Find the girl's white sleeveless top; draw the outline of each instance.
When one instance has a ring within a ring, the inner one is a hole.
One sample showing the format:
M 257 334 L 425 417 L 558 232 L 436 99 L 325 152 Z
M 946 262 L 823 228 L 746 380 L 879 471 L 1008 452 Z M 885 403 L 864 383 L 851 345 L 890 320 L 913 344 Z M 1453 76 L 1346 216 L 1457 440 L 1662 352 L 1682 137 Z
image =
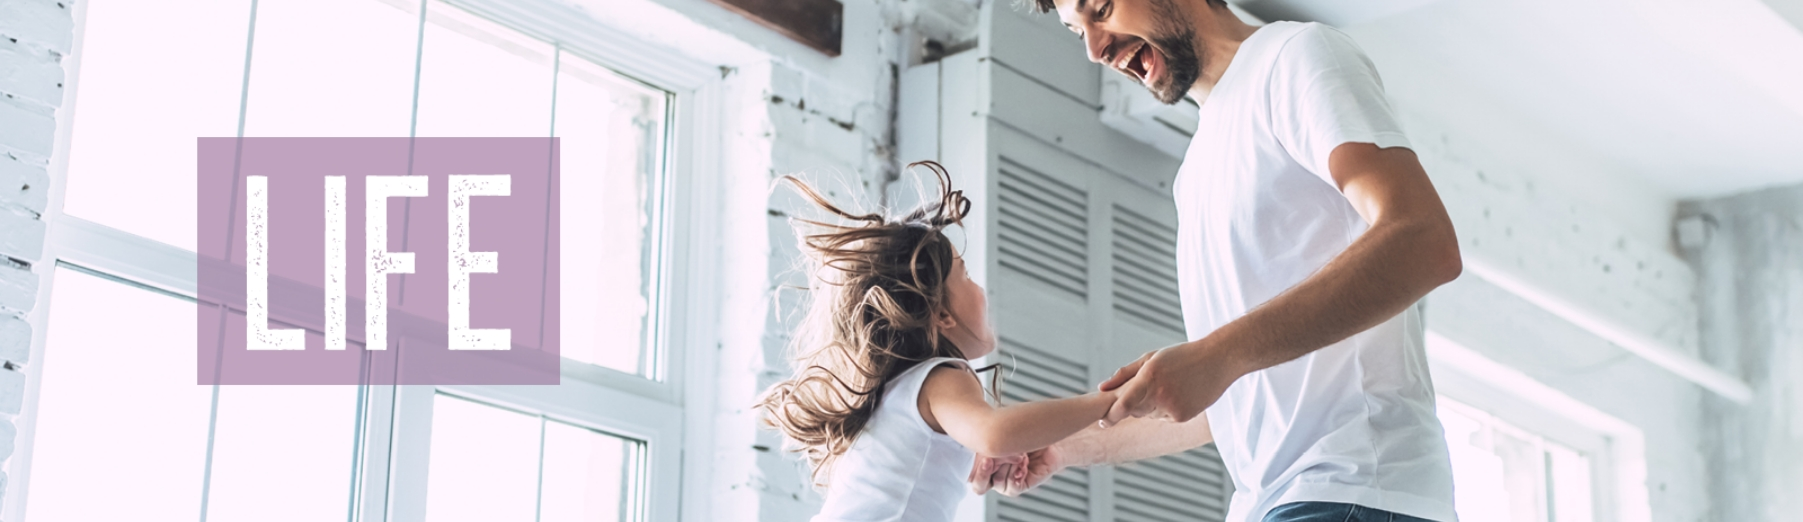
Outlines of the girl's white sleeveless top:
M 953 519 L 957 506 L 968 492 L 966 482 L 974 457 L 973 453 L 948 436 L 936 432 L 926 424 L 918 410 L 918 396 L 930 369 L 949 364 L 969 368 L 966 360 L 955 358 L 935 358 L 922 362 L 900 374 L 889 383 L 871 420 L 849 450 L 836 461 L 828 484 L 824 506 L 812 522 L 948 522 Z

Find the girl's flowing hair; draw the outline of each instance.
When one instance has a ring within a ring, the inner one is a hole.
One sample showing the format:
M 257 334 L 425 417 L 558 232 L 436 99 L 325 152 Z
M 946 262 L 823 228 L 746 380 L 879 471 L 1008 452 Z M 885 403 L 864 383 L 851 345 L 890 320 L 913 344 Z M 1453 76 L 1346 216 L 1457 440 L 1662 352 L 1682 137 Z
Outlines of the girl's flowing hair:
M 793 336 L 791 347 L 795 370 L 793 377 L 773 385 L 757 400 L 765 422 L 785 434 L 784 449 L 805 454 L 816 486 L 824 486 L 832 464 L 864 429 L 880 402 L 885 383 L 923 360 L 940 357 L 965 358 L 962 352 L 942 336 L 934 321 L 949 311 L 946 285 L 957 252 L 942 230 L 958 223 L 969 213 L 970 201 L 951 187 L 949 175 L 939 163 L 924 161 L 908 165 L 930 168 L 940 180 L 937 198 L 896 219 L 874 213 L 854 214 L 836 206 L 804 182 L 792 176 L 782 177 L 819 208 L 853 224 L 837 224 L 794 218 L 802 232 L 801 245 L 808 261 L 810 302 L 808 312 Z

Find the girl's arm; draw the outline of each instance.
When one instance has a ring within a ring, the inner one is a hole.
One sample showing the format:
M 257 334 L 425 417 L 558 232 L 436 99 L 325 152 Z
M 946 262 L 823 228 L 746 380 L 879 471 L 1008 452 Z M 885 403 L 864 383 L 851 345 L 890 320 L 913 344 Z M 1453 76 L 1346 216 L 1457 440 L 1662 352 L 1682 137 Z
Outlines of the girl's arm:
M 919 410 L 926 423 L 936 431 L 946 434 L 974 452 L 988 456 L 1014 455 L 1046 447 L 1063 439 L 1100 420 L 1114 402 L 1114 392 L 1099 392 L 1073 397 L 1032 402 L 1004 407 L 994 407 L 984 400 L 983 386 L 969 369 L 942 365 L 930 371 L 919 396 Z

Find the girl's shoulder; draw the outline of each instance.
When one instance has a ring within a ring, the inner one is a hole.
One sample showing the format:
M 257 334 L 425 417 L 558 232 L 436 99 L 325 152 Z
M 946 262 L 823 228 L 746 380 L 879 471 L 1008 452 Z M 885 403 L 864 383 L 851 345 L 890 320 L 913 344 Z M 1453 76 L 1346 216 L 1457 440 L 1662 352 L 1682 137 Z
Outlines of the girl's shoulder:
M 898 381 L 911 376 L 921 378 L 921 374 L 926 374 L 943 367 L 951 367 L 969 370 L 970 366 L 969 361 L 955 357 L 938 357 L 925 360 L 915 364 L 897 376 Z
M 970 374 L 975 377 L 968 360 L 952 357 L 940 357 L 922 361 L 897 376 L 892 383 L 892 388 L 901 387 L 895 385 L 910 385 L 915 388 L 919 388 L 941 368 L 953 369 Z

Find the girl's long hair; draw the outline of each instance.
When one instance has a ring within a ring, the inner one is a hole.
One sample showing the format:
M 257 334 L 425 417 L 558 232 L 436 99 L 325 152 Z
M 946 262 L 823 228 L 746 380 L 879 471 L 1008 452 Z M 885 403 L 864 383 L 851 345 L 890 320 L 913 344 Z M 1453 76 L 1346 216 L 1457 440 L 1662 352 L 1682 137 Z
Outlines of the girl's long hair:
M 941 334 L 934 321 L 950 311 L 946 286 L 957 251 L 941 230 L 959 223 L 969 213 L 970 201 L 951 187 L 949 175 L 940 164 L 926 160 L 908 166 L 924 166 L 936 174 L 940 181 L 937 198 L 897 218 L 874 213 L 854 214 L 834 205 L 806 183 L 792 176 L 782 177 L 819 208 L 851 224 L 838 224 L 795 218 L 810 275 L 808 312 L 792 339 L 794 376 L 771 386 L 757 401 L 765 422 L 785 434 L 785 449 L 805 454 L 815 486 L 822 486 L 833 462 L 848 449 L 876 411 L 886 382 L 919 362 L 938 357 L 964 358 L 964 354 Z

